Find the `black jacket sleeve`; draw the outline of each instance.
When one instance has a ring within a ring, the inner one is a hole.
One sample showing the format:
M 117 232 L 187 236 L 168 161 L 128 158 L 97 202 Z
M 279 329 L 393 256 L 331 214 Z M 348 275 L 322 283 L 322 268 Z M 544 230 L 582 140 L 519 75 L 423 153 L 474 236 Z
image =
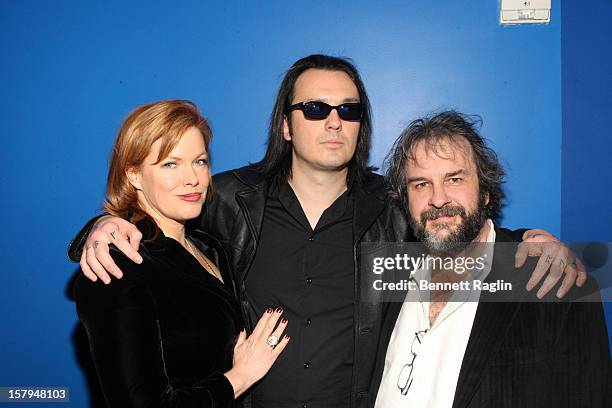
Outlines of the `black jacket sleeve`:
M 612 390 L 612 371 L 608 337 L 603 310 L 597 285 L 594 279 L 590 279 L 586 286 L 576 290 L 574 298 L 579 298 L 585 293 L 583 300 L 569 300 L 570 306 L 565 318 L 563 326 L 554 348 L 554 355 L 551 359 L 554 371 L 556 375 L 554 387 L 560 391 L 552 397 L 552 406 L 587 407 L 608 407 Z
M 91 219 L 87 222 L 71 241 L 68 247 L 68 256 L 71 261 L 75 262 L 79 262 L 84 245 L 87 239 L 89 234 L 95 223 L 99 218 L 108 214 L 102 214 Z
M 112 285 L 105 285 L 100 282 L 92 282 L 80 275 L 74 288 L 78 315 L 86 330 L 89 339 L 91 352 L 106 401 L 109 407 L 200 407 L 232 407 L 234 398 L 233 388 L 227 378 L 221 373 L 214 373 L 189 387 L 175 389 L 169 384 L 164 365 L 164 354 L 155 300 L 145 280 L 147 275 L 146 264 L 136 265 L 116 250 L 110 250 L 114 260 L 125 273 L 124 279 L 113 281 Z

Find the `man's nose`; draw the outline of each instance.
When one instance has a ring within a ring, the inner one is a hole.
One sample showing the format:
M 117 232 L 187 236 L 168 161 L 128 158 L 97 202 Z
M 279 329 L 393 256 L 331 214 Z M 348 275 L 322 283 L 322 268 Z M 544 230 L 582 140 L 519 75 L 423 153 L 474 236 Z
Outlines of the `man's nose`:
M 436 208 L 441 208 L 450 203 L 450 199 L 447 193 L 444 184 L 438 186 L 434 185 L 432 189 L 432 194 L 430 198 L 430 202 L 429 204 Z
M 329 130 L 337 131 L 342 129 L 342 121 L 338 114 L 337 109 L 333 108 L 330 113 L 328 117 L 326 119 L 326 129 Z

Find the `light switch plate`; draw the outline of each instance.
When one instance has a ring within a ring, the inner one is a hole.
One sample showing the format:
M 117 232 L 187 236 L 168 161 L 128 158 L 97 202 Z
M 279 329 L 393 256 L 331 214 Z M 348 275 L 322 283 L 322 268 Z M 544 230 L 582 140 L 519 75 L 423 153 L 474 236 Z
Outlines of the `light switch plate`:
M 546 24 L 550 22 L 551 0 L 500 0 L 500 24 Z

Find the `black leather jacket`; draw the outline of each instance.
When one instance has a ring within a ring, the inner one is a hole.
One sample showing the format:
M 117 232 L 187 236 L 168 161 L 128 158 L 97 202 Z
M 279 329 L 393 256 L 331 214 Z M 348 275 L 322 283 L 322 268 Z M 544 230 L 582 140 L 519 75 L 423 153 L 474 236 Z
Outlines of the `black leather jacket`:
M 362 407 L 366 405 L 370 382 L 374 367 L 376 351 L 382 319 L 382 304 L 373 299 L 362 299 L 360 287 L 360 242 L 401 241 L 413 240 L 409 234 L 405 214 L 401 209 L 390 203 L 385 190 L 382 176 L 371 173 L 363 180 L 356 182 L 353 188 L 355 200 L 353 225 L 355 278 L 354 283 L 355 298 L 354 311 L 354 359 L 351 402 L 351 407 Z M 202 219 L 202 228 L 218 238 L 226 251 L 234 277 L 245 320 L 252 329 L 253 322 L 248 321 L 248 310 L 249 306 L 245 293 L 245 279 L 249 272 L 258 244 L 270 179 L 266 179 L 253 165 L 219 174 L 213 177 L 214 199 L 205 206 Z

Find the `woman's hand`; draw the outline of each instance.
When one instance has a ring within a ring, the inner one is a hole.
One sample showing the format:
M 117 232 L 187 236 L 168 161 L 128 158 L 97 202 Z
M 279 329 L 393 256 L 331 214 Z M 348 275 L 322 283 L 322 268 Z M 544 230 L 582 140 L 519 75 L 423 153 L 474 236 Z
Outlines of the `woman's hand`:
M 269 370 L 289 341 L 289 336 L 282 334 L 288 322 L 285 317 L 276 325 L 283 312 L 282 307 L 275 310 L 268 309 L 260 319 L 252 333 L 248 338 L 244 329 L 240 334 L 234 349 L 233 368 L 225 374 L 234 389 L 234 396 L 237 397 L 262 378 Z

